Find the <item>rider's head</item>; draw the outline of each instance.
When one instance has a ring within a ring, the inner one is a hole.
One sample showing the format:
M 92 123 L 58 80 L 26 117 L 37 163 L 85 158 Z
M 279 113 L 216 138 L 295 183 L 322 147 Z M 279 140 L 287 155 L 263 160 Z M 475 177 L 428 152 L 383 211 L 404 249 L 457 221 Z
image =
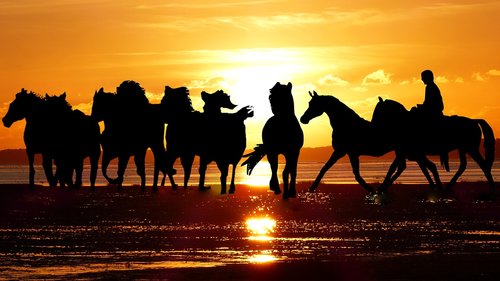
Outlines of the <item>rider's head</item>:
M 424 83 L 425 84 L 432 83 L 434 79 L 434 76 L 432 71 L 430 70 L 424 70 L 421 74 L 421 78 Z

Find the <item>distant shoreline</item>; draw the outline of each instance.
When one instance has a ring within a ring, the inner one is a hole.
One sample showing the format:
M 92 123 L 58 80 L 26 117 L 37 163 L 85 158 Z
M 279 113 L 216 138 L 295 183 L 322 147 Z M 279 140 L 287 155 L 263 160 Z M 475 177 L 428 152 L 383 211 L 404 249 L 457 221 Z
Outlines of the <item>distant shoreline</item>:
M 306 147 L 302 148 L 299 160 L 299 162 L 316 162 L 323 163 L 327 161 L 333 151 L 332 146 L 326 146 L 322 147 Z M 8 149 L 0 150 L 0 165 L 27 165 L 28 161 L 25 149 L 19 148 L 21 149 Z M 372 161 L 392 161 L 394 158 L 394 152 L 390 152 L 380 157 L 375 157 L 361 156 L 361 162 L 368 158 Z M 496 139 L 495 156 L 496 160 L 500 158 L 500 139 Z M 149 149 L 146 156 L 146 163 L 151 164 L 155 161 L 151 151 Z M 459 159 L 457 151 L 454 151 L 448 156 L 452 159 Z M 41 157 L 38 153 L 35 157 L 35 164 L 41 164 Z M 349 161 L 347 156 L 338 161 Z M 433 160 L 437 161 L 438 157 L 429 157 Z M 252 148 L 246 147 L 248 151 Z M 194 161 L 198 161 L 197 157 Z

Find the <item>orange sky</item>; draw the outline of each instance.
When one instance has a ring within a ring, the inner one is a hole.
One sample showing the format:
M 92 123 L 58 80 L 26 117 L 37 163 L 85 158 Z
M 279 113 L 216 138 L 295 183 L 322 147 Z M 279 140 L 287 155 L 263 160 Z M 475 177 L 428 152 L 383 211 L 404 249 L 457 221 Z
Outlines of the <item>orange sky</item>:
M 259 142 L 261 130 L 269 115 L 268 90 L 277 82 L 293 82 L 297 116 L 304 112 L 308 99 L 307 90 L 315 89 L 318 93 L 335 95 L 369 120 L 378 96 L 399 100 L 408 108 L 423 101 L 424 86 L 418 79 L 420 72 L 428 68 L 434 71 L 445 102 L 445 113 L 486 119 L 500 137 L 500 38 L 497 33 L 500 22 L 500 2 L 496 1 L 389 1 L 316 1 L 228 0 L 217 3 L 213 1 L 101 1 L 94 0 L 35 1 L 0 1 L 0 23 L 2 30 L 0 49 L 0 116 L 4 115 L 15 94 L 23 87 L 41 94 L 59 94 L 66 91 L 73 106 L 89 113 L 94 90 L 103 87 L 112 92 L 122 80 L 136 80 L 145 88 L 151 102 L 159 102 L 165 85 L 190 87 L 195 108 L 203 110 L 199 94 L 201 90 L 225 89 L 232 96 L 233 102 L 242 106 L 255 105 L 256 117 L 247 121 L 248 148 Z M 304 126 L 306 146 L 324 146 L 330 144 L 331 130 L 324 116 Z M 19 122 L 9 129 L 0 127 L 0 149 L 24 147 L 22 136 L 25 122 Z

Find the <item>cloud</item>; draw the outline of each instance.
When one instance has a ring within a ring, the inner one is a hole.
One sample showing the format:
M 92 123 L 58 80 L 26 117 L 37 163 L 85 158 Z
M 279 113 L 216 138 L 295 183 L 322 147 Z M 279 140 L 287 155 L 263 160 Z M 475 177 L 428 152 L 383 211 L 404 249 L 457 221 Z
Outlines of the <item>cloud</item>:
M 488 71 L 487 74 L 491 76 L 500 76 L 500 70 L 494 69 L 492 69 Z
M 187 86 L 187 88 L 191 90 L 193 89 L 209 91 L 213 91 L 221 89 L 228 89 L 230 85 L 229 84 L 224 78 L 220 77 L 212 77 L 214 78 L 210 78 L 202 80 L 191 80 Z
M 473 73 L 472 77 L 477 81 L 485 81 L 485 78 L 480 74 L 482 73 L 477 72 L 475 73 Z
M 327 74 L 327 75 L 319 79 L 318 81 L 321 85 L 326 86 L 346 86 L 350 84 L 348 81 L 342 79 L 342 78 L 334 76 L 330 74 Z
M 437 76 L 435 80 L 438 83 L 447 83 L 450 81 L 444 76 Z
M 380 69 L 367 75 L 363 80 L 363 85 L 386 85 L 391 84 L 390 76 L 391 78 L 392 74 L 390 73 L 386 73 L 384 70 Z
M 410 84 L 410 81 L 409 80 L 406 80 L 402 81 L 398 84 L 402 85 L 406 85 Z
M 455 79 L 455 83 L 464 83 L 464 79 L 462 77 L 458 77 Z
M 365 87 L 359 86 L 352 89 L 355 91 L 360 92 L 366 92 L 369 90 Z

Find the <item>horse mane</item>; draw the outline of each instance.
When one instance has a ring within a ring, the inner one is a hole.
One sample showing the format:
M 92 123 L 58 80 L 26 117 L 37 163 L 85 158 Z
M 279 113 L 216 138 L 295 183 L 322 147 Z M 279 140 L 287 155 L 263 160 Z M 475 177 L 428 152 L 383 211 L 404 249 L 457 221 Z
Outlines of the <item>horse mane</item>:
M 146 96 L 145 90 L 141 87 L 139 83 L 131 80 L 126 80 L 121 83 L 117 88 L 116 94 L 122 106 L 132 107 L 136 107 L 145 105 L 149 104 L 149 100 Z
M 57 97 L 56 95 L 52 96 L 46 95 L 44 99 L 46 105 L 48 110 L 51 111 L 57 111 L 61 112 L 64 111 L 69 112 L 72 110 L 72 106 L 70 105 L 66 99 L 66 95 L 65 93 Z
M 189 94 L 189 90 L 185 87 L 172 88 L 166 85 L 165 89 L 164 96 L 161 101 L 161 104 L 165 106 L 166 112 L 173 115 L 177 113 L 178 114 L 193 112 L 194 110 Z
M 16 98 L 18 98 L 24 95 L 29 98 L 32 98 L 36 100 L 37 101 L 42 101 L 45 99 L 42 96 L 30 90 L 29 93 L 26 89 L 22 88 L 20 92 L 16 94 Z
M 341 114 L 347 116 L 351 116 L 349 117 L 357 119 L 360 121 L 369 122 L 363 118 L 352 109 L 344 103 L 337 98 L 333 96 L 327 95 L 323 95 L 319 97 L 321 97 L 332 100 L 335 107 L 335 114 L 337 115 Z M 341 118 L 343 117 L 338 117 Z

